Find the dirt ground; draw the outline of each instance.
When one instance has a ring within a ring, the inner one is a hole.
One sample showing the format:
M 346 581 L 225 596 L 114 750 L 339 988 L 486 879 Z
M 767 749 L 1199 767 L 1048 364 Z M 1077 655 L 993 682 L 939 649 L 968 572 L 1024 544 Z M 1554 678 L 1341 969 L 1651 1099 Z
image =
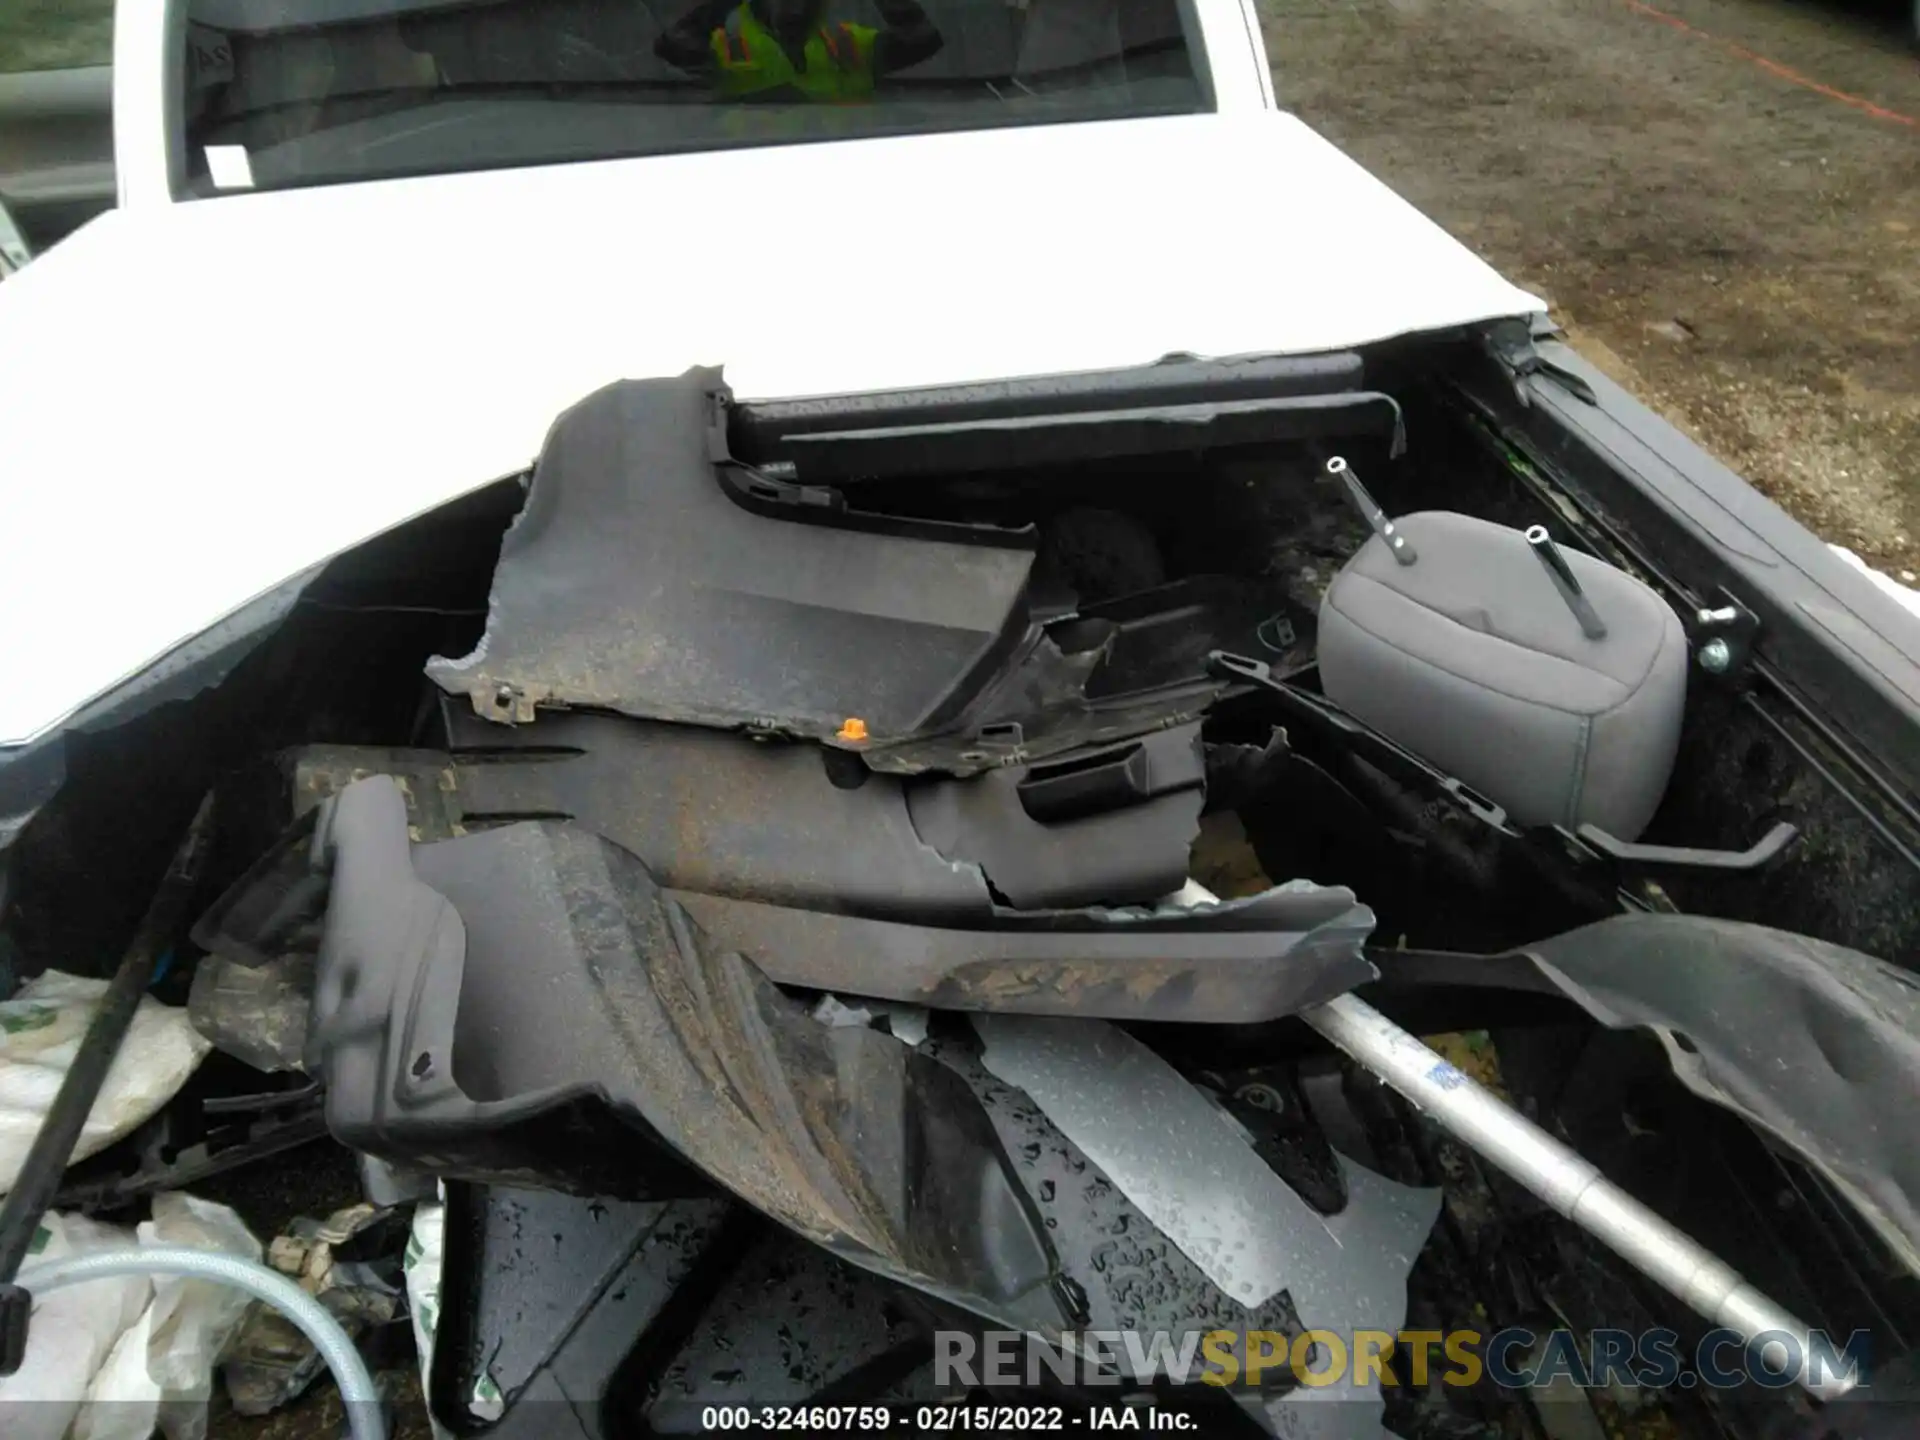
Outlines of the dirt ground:
M 1513 279 L 1547 298 L 1577 347 L 1825 538 L 1846 545 L 1911 583 L 1920 567 L 1920 64 L 1900 33 L 1908 0 L 1370 0 L 1260 0 L 1281 99 Z

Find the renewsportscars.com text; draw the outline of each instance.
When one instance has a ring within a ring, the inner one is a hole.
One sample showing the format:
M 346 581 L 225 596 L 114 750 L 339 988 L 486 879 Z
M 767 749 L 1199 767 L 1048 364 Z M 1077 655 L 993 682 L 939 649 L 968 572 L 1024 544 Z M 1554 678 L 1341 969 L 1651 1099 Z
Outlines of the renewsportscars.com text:
M 1033 1342 L 1018 1331 L 935 1332 L 934 1382 L 941 1386 L 1072 1384 L 1098 1387 L 1154 1379 L 1256 1389 L 1352 1384 L 1478 1386 L 1483 1380 L 1516 1391 L 1554 1384 L 1598 1389 L 1616 1383 L 1650 1389 L 1730 1388 L 1750 1384 L 1779 1389 L 1798 1384 L 1801 1376 L 1868 1380 L 1868 1334 L 1862 1330 L 1840 1338 L 1817 1331 L 1807 1338 L 1774 1331 L 1747 1344 L 1735 1331 L 1717 1329 L 1690 1346 L 1673 1330 L 1538 1331 L 1518 1327 L 1492 1331 L 1236 1331 L 1184 1332 L 1081 1331 L 1065 1334 L 1058 1348 Z

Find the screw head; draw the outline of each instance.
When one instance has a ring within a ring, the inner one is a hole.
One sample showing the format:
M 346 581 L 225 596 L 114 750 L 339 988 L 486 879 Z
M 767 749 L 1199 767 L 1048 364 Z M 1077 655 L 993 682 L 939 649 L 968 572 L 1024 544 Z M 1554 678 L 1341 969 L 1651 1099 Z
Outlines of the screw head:
M 1700 649 L 1698 656 L 1699 663 L 1703 669 L 1713 674 L 1725 674 L 1731 666 L 1733 657 L 1731 648 L 1724 638 L 1714 638 L 1705 643 Z
M 1244 1086 L 1238 1093 L 1238 1097 L 1251 1108 L 1272 1113 L 1284 1113 L 1287 1105 L 1279 1092 L 1272 1086 L 1257 1082 Z

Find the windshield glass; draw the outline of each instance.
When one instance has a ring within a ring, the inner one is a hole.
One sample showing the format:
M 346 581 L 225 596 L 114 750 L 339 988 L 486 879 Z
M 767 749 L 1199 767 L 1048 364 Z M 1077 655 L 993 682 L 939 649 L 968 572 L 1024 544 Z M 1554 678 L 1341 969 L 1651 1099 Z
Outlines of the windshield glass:
M 184 39 L 186 173 L 193 194 L 754 145 L 1191 112 L 1209 108 L 1182 0 L 190 0 Z

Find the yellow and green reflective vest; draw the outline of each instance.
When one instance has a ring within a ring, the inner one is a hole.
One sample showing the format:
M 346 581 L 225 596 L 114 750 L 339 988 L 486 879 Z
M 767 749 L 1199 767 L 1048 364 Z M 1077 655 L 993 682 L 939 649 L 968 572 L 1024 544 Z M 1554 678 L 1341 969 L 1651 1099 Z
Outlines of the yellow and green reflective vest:
M 790 87 L 814 101 L 846 102 L 870 99 L 874 90 L 873 56 L 878 32 L 869 27 L 845 23 L 822 26 L 808 37 L 803 50 L 804 68 L 797 69 L 781 43 L 755 19 L 750 5 L 743 3 L 729 17 L 726 25 L 713 31 L 711 41 L 722 96 L 739 98 Z

